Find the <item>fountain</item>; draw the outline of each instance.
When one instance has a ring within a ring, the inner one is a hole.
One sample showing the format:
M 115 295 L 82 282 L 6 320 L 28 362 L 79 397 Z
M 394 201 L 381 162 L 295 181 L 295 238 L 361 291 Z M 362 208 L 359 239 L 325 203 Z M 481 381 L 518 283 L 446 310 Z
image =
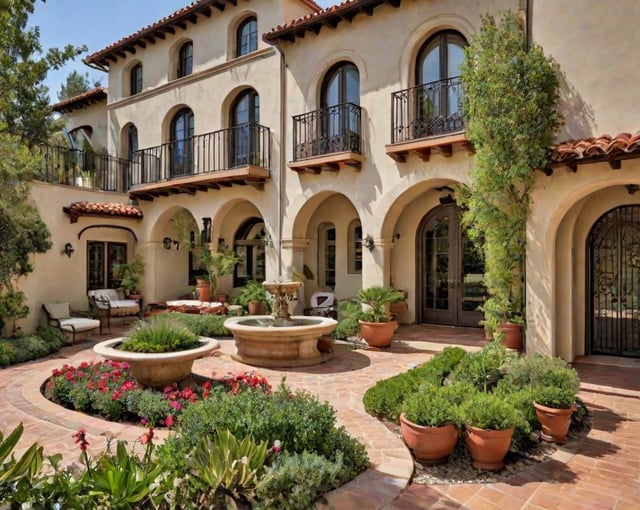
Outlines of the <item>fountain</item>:
M 264 287 L 274 298 L 272 315 L 228 318 L 223 325 L 234 334 L 236 351 L 231 358 L 250 365 L 273 368 L 299 367 L 319 364 L 332 358 L 332 352 L 321 352 L 318 348 L 318 341 L 324 335 L 329 335 L 335 328 L 338 322 L 330 318 L 298 316 L 291 316 L 288 309 L 290 297 L 295 295 L 302 284 L 301 282 L 263 282 Z

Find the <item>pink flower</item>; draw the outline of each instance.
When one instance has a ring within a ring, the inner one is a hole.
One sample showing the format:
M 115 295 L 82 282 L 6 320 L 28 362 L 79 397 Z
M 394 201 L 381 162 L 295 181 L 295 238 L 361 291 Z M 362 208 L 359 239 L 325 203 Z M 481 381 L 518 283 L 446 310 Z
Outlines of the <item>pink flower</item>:
M 174 419 L 172 415 L 169 415 L 165 420 L 165 425 L 170 428 L 174 425 Z
M 81 451 L 86 451 L 89 444 L 89 442 L 86 436 L 86 430 L 81 428 L 72 436 L 75 440 L 75 443 L 80 445 L 79 446 Z

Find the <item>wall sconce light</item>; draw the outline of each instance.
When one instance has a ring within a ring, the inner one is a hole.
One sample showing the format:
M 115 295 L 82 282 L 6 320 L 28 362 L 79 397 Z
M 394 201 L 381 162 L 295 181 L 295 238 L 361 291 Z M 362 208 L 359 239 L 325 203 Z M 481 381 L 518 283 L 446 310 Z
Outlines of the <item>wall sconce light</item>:
M 212 234 L 211 223 L 211 218 L 209 217 L 204 217 L 202 218 L 203 226 L 203 231 L 202 238 L 203 236 L 202 242 L 207 244 L 212 242 L 211 241 L 211 237 L 212 239 L 211 232 Z
M 224 238 L 218 238 L 218 249 L 222 251 L 226 251 L 227 248 L 226 243 Z
M 71 255 L 75 250 L 71 243 L 69 242 L 67 242 L 64 247 L 63 253 L 67 255 L 67 257 L 71 258 Z
M 374 247 L 374 241 L 372 237 L 368 235 L 364 238 L 363 243 L 366 249 L 372 250 Z
M 164 237 L 166 238 L 163 238 L 163 248 L 169 250 L 171 249 L 172 241 L 172 239 L 168 237 Z
M 636 184 L 627 184 L 625 186 L 629 194 L 632 195 L 636 193 L 640 188 L 640 186 Z

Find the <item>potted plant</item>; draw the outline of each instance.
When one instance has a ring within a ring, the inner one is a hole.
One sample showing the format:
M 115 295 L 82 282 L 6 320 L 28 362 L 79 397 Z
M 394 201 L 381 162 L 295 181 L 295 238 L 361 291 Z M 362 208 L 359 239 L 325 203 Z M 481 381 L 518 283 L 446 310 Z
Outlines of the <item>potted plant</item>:
M 576 396 L 579 386 L 579 379 L 576 371 L 567 366 L 563 359 L 556 358 L 542 367 L 541 371 L 533 376 L 534 407 L 536 411 L 536 416 L 541 426 L 541 438 L 548 442 L 564 443 L 569 429 L 571 416 L 576 409 L 575 402 Z
M 450 386 L 431 386 L 427 385 L 410 394 L 404 400 L 400 417 L 400 430 L 404 441 L 413 452 L 417 460 L 426 464 L 440 464 L 446 461 L 457 443 L 460 418 L 460 405 L 463 393 L 458 390 L 464 386 L 467 390 L 467 385 L 455 384 Z
M 215 296 L 216 294 L 219 278 L 232 273 L 236 264 L 243 259 L 231 250 L 224 250 L 213 252 L 205 249 L 202 253 L 201 258 L 202 265 L 208 276 L 210 294 Z M 227 301 L 228 297 L 224 296 L 223 302 Z
M 371 346 L 376 347 L 387 347 L 391 344 L 391 340 L 397 326 L 397 322 L 390 319 L 390 314 L 388 308 L 390 304 L 404 300 L 405 296 L 402 292 L 397 291 L 390 287 L 374 286 L 359 290 L 357 297 L 363 309 L 363 313 L 359 321 L 361 337 Z
M 138 295 L 140 290 L 140 284 L 143 274 L 144 276 L 145 262 L 141 254 L 137 253 L 131 262 L 114 266 L 114 277 L 121 280 L 120 284 L 127 296 Z
M 522 420 L 516 408 L 508 402 L 491 393 L 478 392 L 470 397 L 461 407 L 461 418 L 466 430 L 466 444 L 472 458 L 472 464 L 475 468 L 495 471 L 501 470 L 504 466 L 504 458 L 509 449 L 515 426 Z
M 264 315 L 270 308 L 270 302 L 268 293 L 262 284 L 254 280 L 249 280 L 234 300 L 235 304 L 241 305 L 248 309 L 249 315 Z

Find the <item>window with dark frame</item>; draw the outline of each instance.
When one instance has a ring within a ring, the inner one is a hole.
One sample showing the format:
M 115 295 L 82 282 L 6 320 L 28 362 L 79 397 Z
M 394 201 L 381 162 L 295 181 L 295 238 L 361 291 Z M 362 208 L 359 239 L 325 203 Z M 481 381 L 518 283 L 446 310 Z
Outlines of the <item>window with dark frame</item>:
M 257 50 L 258 37 L 257 20 L 255 17 L 248 17 L 238 27 L 236 39 L 236 57 L 242 56 Z
M 179 57 L 177 74 L 177 78 L 185 77 L 192 74 L 193 68 L 193 46 L 192 42 L 187 42 L 183 44 L 179 51 Z
M 130 74 L 130 95 L 136 95 L 142 91 L 143 83 L 143 68 L 141 64 L 137 64 L 131 69 Z
M 106 288 L 120 288 L 120 280 L 115 278 L 114 270 L 117 265 L 127 263 L 127 244 L 116 242 L 87 241 L 87 290 L 101 289 Z

